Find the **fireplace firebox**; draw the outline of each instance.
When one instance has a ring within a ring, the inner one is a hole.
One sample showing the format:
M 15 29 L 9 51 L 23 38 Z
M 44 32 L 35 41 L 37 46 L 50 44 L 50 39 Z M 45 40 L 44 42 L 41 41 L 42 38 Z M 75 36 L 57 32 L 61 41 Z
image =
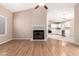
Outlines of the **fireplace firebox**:
M 44 39 L 44 30 L 33 30 L 33 40 Z

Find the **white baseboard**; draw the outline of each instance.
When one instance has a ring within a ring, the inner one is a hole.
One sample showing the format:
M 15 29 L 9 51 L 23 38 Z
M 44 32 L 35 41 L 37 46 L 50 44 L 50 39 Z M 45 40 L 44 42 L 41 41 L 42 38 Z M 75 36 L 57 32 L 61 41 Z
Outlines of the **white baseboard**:
M 0 42 L 0 45 L 12 40 L 12 38 L 10 39 L 8 39 L 4 41 Z
M 79 45 L 79 43 L 73 42 L 69 42 L 77 45 Z
M 42 40 L 33 40 L 33 39 L 30 41 L 48 41 L 46 39 Z
M 48 41 L 46 39 L 42 40 L 34 40 L 31 38 L 13 38 L 13 40 L 25 40 L 36 41 Z
M 13 40 L 31 40 L 33 38 L 13 38 Z

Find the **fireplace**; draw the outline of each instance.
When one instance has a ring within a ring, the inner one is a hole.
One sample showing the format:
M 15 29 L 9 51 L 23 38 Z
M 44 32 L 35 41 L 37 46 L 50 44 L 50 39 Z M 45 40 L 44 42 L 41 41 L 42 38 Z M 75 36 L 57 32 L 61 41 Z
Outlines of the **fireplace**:
M 44 39 L 44 30 L 33 30 L 33 40 Z

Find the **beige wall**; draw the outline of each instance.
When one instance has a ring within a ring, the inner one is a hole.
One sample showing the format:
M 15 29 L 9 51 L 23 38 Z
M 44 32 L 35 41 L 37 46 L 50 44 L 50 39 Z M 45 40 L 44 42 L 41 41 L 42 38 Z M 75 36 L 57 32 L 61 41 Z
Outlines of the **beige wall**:
M 28 9 L 30 10 L 21 11 L 21 12 L 14 13 L 14 26 L 13 37 L 16 38 L 30 38 L 31 36 L 31 27 L 30 20 L 30 16 L 32 9 Z
M 2 6 L 0 4 L 0 15 L 7 17 L 7 34 L 4 36 L 0 36 L 0 44 L 7 41 L 12 40 L 12 13 L 6 9 Z
M 15 13 L 14 14 L 14 30 L 13 37 L 16 38 L 32 38 L 32 26 L 35 25 L 46 25 L 47 21 L 47 17 L 46 19 L 47 15 L 47 11 L 43 8 L 40 8 L 36 9 L 30 9 L 22 11 Z
M 75 43 L 79 44 L 79 5 L 78 3 L 75 7 L 75 15 L 74 26 L 75 28 L 74 27 L 75 35 Z
M 47 10 L 44 8 L 40 7 L 37 9 L 33 9 L 33 11 L 31 13 L 31 19 L 30 17 L 32 26 L 35 25 L 46 25 L 47 23 Z

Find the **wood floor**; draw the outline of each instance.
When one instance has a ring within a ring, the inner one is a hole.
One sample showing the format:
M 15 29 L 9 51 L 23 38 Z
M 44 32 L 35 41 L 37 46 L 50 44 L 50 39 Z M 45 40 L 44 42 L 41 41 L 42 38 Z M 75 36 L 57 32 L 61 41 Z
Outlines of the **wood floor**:
M 3 56 L 7 56 L 5 55 L 10 56 L 67 56 L 65 55 L 70 56 L 78 56 L 79 54 L 79 46 L 71 43 L 59 41 L 59 40 L 52 39 L 48 39 L 48 41 L 44 42 L 33 42 L 25 40 L 13 40 L 8 42 L 1 45 L 0 46 L 0 55 Z

